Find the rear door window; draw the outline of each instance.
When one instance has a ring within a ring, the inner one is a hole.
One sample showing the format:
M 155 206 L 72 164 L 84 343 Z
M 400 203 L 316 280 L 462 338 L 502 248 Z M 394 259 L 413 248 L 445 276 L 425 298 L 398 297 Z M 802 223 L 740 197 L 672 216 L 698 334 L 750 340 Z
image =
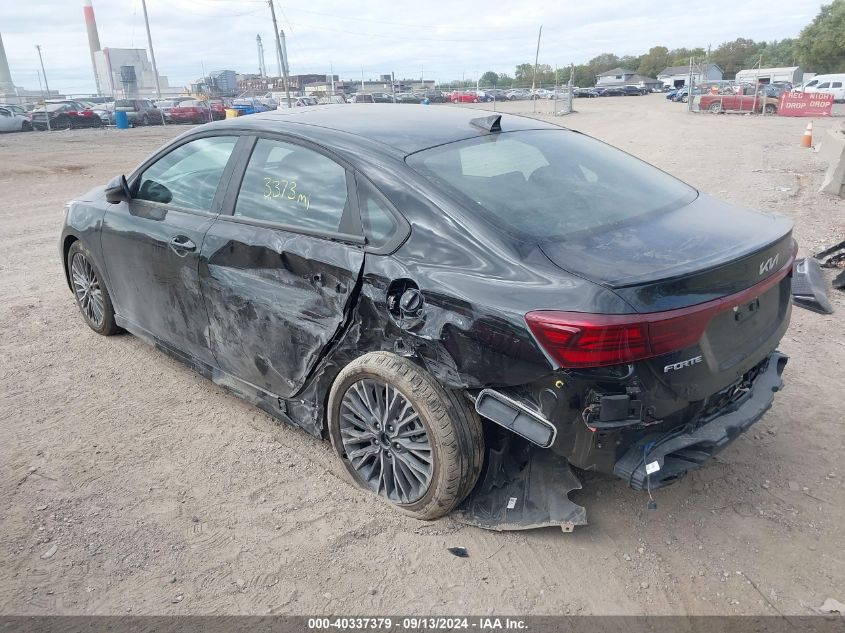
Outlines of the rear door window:
M 180 146 L 170 152 L 147 168 L 139 179 L 138 188 L 135 198 L 198 211 L 209 212 L 225 168 L 238 139 L 236 136 L 218 136 L 197 139 Z
M 338 233 L 348 204 L 347 172 L 345 168 L 326 156 L 303 146 L 269 139 L 258 139 L 246 169 L 235 207 L 234 215 L 319 232 Z

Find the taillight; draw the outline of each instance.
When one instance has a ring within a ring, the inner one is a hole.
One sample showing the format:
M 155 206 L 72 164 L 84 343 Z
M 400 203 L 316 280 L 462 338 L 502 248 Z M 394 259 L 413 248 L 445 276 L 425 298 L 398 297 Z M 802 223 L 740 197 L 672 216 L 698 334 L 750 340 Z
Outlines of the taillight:
M 715 312 L 706 311 L 669 317 L 666 313 L 615 315 L 589 314 L 553 311 L 537 311 L 526 314 L 526 322 L 538 341 L 561 366 L 574 368 L 595 367 L 630 363 L 689 347 L 699 340 Z
M 525 315 L 527 325 L 539 343 L 562 367 L 573 368 L 596 367 L 630 363 L 677 351 L 696 344 L 701 338 L 712 319 L 718 314 L 754 299 L 775 286 L 791 273 L 797 249 L 794 243 L 792 254 L 782 268 L 761 282 L 737 293 L 685 308 L 660 312 L 616 315 L 594 314 L 544 310 L 530 312 Z

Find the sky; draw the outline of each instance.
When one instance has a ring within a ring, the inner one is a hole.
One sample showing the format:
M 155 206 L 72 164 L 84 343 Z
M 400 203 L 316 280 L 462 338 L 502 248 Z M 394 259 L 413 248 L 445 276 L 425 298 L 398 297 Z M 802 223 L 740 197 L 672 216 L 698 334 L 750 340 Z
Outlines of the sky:
M 475 77 L 488 70 L 513 74 L 516 64 L 533 62 L 539 26 L 543 27 L 539 61 L 554 66 L 582 63 L 603 52 L 640 55 L 654 45 L 707 48 L 740 37 L 769 41 L 794 36 L 819 13 L 821 3 L 814 0 L 709 0 L 705 2 L 674 2 L 670 0 L 599 0 L 567 2 L 464 0 L 362 0 L 339 2 L 321 0 L 276 1 L 277 17 L 286 34 L 290 73 L 340 74 L 341 79 L 367 79 L 394 72 L 397 79 L 425 77 L 440 82 Z M 262 35 L 268 73 L 277 74 L 271 17 L 267 0 L 146 0 L 159 73 L 168 77 L 170 85 L 183 85 L 211 70 L 230 69 L 243 73 L 259 71 L 255 35 Z M 38 90 L 38 58 L 35 44 L 41 44 L 49 87 L 68 93 L 89 93 L 95 90 L 81 0 L 2 0 L 0 28 L 15 85 Z M 92 0 L 102 48 L 147 48 L 141 0 Z

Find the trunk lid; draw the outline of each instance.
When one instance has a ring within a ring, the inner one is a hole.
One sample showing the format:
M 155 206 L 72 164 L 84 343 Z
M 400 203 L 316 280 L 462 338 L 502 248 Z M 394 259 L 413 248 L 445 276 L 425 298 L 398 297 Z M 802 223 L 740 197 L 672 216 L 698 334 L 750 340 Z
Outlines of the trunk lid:
M 615 225 L 599 231 L 583 231 L 551 243 L 541 243 L 541 248 L 551 261 L 561 268 L 612 290 L 628 302 L 636 312 L 653 312 L 686 307 L 738 292 L 759 283 L 778 271 L 793 254 L 792 223 L 788 218 L 740 209 L 702 194 L 689 204 L 674 210 L 639 216 L 623 225 Z
M 743 210 L 702 195 L 688 205 L 669 212 L 638 217 L 635 221 L 598 232 L 585 232 L 540 246 L 549 258 L 560 267 L 614 291 L 638 313 L 670 312 L 694 315 L 708 310 L 711 317 L 696 344 L 640 362 L 653 379 L 653 388 L 664 393 L 667 408 L 675 397 L 689 402 L 704 399 L 737 383 L 772 352 L 787 328 L 791 309 L 790 286 L 794 246 L 790 219 Z

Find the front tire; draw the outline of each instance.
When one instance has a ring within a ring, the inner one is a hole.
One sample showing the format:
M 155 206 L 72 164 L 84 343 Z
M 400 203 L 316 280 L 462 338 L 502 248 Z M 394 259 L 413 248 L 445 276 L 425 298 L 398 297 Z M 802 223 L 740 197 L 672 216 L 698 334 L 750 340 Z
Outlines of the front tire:
M 710 113 L 717 114 L 721 113 L 722 111 L 722 106 L 721 102 L 716 101 L 711 104 L 708 109 Z
M 353 482 L 360 487 L 376 493 L 405 513 L 421 520 L 434 520 L 447 514 L 462 501 L 475 485 L 483 464 L 484 442 L 481 422 L 475 411 L 460 394 L 443 388 L 432 376 L 406 358 L 387 352 L 372 352 L 353 361 L 339 373 L 330 391 L 328 407 L 328 423 L 331 442 Z
M 70 247 L 67 257 L 67 268 L 69 273 L 71 285 L 77 305 L 84 319 L 91 329 L 104 336 L 114 335 L 121 331 L 115 320 L 114 312 L 110 296 L 90 252 L 80 241 L 75 241 Z

